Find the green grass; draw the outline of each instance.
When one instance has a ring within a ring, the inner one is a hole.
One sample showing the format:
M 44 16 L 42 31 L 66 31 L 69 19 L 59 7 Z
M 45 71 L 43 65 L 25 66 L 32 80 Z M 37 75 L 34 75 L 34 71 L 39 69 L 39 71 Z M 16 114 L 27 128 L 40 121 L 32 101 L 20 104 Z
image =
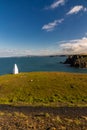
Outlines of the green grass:
M 32 72 L 28 73 L 21 73 L 17 75 L 11 75 L 13 74 L 8 75 L 0 76 L 0 103 L 3 104 L 16 103 L 35 104 L 48 104 L 52 103 L 56 104 L 59 103 L 76 105 L 80 104 L 81 105 L 87 105 L 87 74 L 81 74 L 57 72 Z

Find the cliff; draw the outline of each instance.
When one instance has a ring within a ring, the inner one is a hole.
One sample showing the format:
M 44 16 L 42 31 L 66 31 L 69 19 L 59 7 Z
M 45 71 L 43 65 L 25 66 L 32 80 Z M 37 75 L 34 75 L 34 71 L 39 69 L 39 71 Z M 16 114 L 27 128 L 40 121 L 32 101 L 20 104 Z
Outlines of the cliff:
M 65 64 L 70 64 L 70 66 L 80 68 L 87 68 L 87 55 L 70 55 L 72 56 L 68 56 L 68 57 L 64 63 Z

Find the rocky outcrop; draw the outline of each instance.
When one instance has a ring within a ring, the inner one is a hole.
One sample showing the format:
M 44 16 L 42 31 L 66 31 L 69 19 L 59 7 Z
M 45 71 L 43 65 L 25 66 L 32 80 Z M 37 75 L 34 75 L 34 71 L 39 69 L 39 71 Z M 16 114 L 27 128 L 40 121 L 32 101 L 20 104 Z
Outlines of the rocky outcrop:
M 64 63 L 65 64 L 70 64 L 70 66 L 74 67 L 83 68 L 87 68 L 87 55 L 70 55 L 72 56 L 68 56 L 68 57 Z

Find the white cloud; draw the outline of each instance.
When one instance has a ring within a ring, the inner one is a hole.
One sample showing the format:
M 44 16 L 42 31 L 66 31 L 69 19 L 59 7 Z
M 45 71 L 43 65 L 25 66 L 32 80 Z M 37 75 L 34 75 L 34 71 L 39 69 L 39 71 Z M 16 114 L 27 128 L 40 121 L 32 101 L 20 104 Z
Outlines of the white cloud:
M 85 13 L 87 10 L 87 8 L 84 8 Z
M 55 50 L 54 49 L 50 49 L 50 47 L 45 49 L 41 50 L 43 49 L 34 50 L 30 50 L 26 49 L 27 50 L 15 49 L 0 49 L 0 57 L 15 57 L 26 56 L 30 56 L 28 55 L 32 56 L 36 56 L 34 55 L 41 56 L 45 56 L 55 54 Z
M 44 55 L 45 56 L 53 54 L 51 53 L 53 52 L 49 49 L 42 49 L 44 50 L 39 50 L 39 54 L 37 54 L 43 56 Z
M 87 37 L 83 37 L 82 39 L 70 40 L 65 42 L 64 40 L 64 44 L 62 41 L 61 44 L 59 45 L 59 49 L 60 48 L 62 53 L 67 54 L 76 54 L 87 53 Z
M 85 36 L 87 36 L 87 32 L 86 31 Z
M 76 5 L 78 6 L 74 6 L 67 14 L 68 15 L 76 14 L 82 10 L 83 11 L 87 11 L 86 7 L 85 9 L 82 5 Z
M 87 55 L 87 37 L 84 37 L 80 39 L 76 39 L 67 41 L 61 41 L 57 43 L 54 43 L 52 46 L 52 44 L 48 47 L 43 49 L 42 51 L 42 49 L 34 50 L 24 49 L 26 50 L 20 49 L 0 49 L 0 57 L 11 57 L 20 56 L 35 55 L 39 55 L 37 56 L 41 55 L 45 55 L 43 56 L 50 55 L 55 55 L 60 54 L 58 55 L 63 54 L 77 54 L 86 53 Z
M 64 5 L 65 4 L 65 0 L 57 0 L 49 6 L 44 9 L 54 9 L 61 5 Z
M 11 57 L 20 56 L 24 56 L 28 55 L 32 53 L 32 51 L 28 50 L 14 49 L 0 49 L 0 57 Z
M 61 20 L 55 20 L 52 22 L 47 24 L 42 27 L 42 30 L 51 31 L 53 31 L 56 26 L 59 26 L 57 25 L 61 23 L 65 20 L 63 19 L 59 19 Z

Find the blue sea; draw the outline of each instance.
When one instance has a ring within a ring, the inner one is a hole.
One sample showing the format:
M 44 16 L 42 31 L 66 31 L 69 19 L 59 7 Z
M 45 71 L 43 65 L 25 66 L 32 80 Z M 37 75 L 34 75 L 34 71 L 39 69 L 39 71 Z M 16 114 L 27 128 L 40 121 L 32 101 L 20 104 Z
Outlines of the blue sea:
M 8 74 L 13 72 L 13 68 L 15 63 L 17 64 L 19 71 L 20 72 L 30 72 L 41 71 L 39 72 L 44 71 L 49 71 L 47 72 L 51 71 L 64 72 L 70 72 L 83 73 L 87 73 L 87 69 L 83 69 L 71 67 L 68 65 L 60 63 L 60 62 L 64 62 L 66 59 L 66 57 L 62 57 L 58 56 L 54 57 L 45 56 L 42 56 L 38 57 L 22 57 L 6 58 L 0 58 L 0 75 Z

